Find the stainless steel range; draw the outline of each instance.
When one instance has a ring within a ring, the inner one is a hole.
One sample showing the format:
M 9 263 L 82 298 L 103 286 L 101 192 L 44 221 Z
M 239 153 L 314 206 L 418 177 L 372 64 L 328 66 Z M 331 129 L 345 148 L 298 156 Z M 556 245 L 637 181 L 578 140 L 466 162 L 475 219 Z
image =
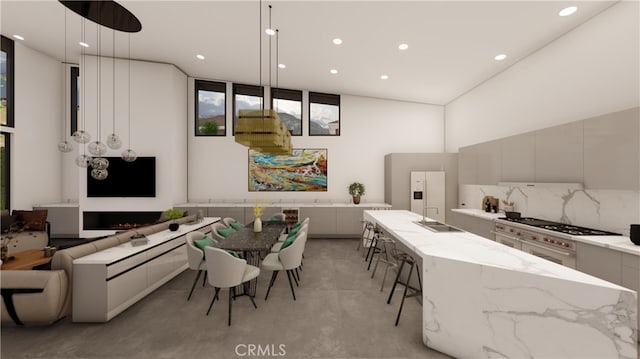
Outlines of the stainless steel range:
M 518 249 L 568 267 L 576 268 L 576 261 L 575 242 L 571 236 L 594 235 L 620 235 L 615 233 L 533 218 L 524 217 L 522 218 L 504 218 L 496 219 L 495 224 L 495 240 L 500 243 Z

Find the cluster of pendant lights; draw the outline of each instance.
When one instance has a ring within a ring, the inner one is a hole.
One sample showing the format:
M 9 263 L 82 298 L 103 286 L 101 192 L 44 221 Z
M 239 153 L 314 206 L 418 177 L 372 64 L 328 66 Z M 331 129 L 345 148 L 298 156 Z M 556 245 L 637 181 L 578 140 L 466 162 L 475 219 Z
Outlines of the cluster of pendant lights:
M 108 176 L 109 161 L 104 156 L 109 149 L 118 150 L 123 146 L 120 138 L 115 132 L 115 54 L 115 31 L 117 27 L 111 24 L 98 23 L 98 33 L 97 82 L 97 139 L 91 143 L 92 135 L 84 129 L 86 105 L 82 104 L 82 127 L 72 134 L 72 140 L 82 146 L 82 153 L 75 159 L 75 163 L 78 167 L 85 168 L 91 167 L 91 177 L 97 180 L 105 180 Z M 101 31 L 100 24 L 113 28 L 113 130 L 106 138 L 106 143 L 101 142 L 101 74 L 102 68 L 101 64 L 102 58 L 101 53 Z M 73 146 L 66 138 L 67 130 L 63 127 L 64 139 L 57 145 L 60 152 L 67 153 L 73 151 Z M 134 162 L 137 158 L 137 153 L 131 149 L 129 139 L 129 148 L 122 152 L 121 157 L 125 162 Z M 81 86 L 84 94 L 86 74 L 84 46 L 81 51 L 81 68 L 84 73 L 80 76 L 83 82 Z M 97 21 L 91 17 L 92 14 L 81 13 L 61 1 L 64 5 L 77 12 L 84 17 Z M 83 44 L 85 41 L 85 23 L 83 18 L 81 31 Z M 65 65 L 67 56 L 66 51 L 66 14 L 67 10 L 65 8 Z M 130 124 L 130 95 L 129 98 L 129 138 L 131 137 Z M 63 91 L 65 99 L 65 110 L 68 103 L 66 97 L 67 91 Z M 63 109 L 63 122 L 66 122 L 66 114 Z M 130 57 L 129 59 L 129 82 L 130 80 Z M 116 6 L 126 10 L 116 3 L 112 2 Z M 130 40 L 129 42 L 129 58 L 130 56 Z M 83 102 L 86 97 L 82 95 Z

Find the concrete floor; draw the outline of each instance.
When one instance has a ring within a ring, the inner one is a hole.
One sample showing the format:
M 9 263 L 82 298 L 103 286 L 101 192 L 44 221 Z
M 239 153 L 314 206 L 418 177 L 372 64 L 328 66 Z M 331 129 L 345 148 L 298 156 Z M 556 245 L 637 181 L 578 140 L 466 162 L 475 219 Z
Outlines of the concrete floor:
M 102 324 L 74 324 L 67 318 L 47 327 L 2 327 L 0 355 L 3 359 L 18 358 L 227 358 L 253 357 L 312 358 L 449 358 L 442 354 L 423 346 L 421 332 L 421 307 L 414 297 L 406 300 L 399 326 L 393 327 L 402 292 L 397 292 L 391 304 L 386 304 L 393 275 L 389 274 L 384 292 L 379 292 L 382 270 L 372 280 L 360 253 L 356 251 L 357 241 L 341 239 L 311 239 L 307 242 L 301 286 L 296 289 L 297 301 L 293 301 L 286 276 L 282 272 L 271 291 L 268 301 L 263 299 L 272 272 L 262 272 L 259 278 L 255 310 L 247 297 L 238 297 L 233 306 L 232 327 L 227 326 L 227 293 L 225 289 L 209 316 L 204 316 L 214 291 L 211 287 L 198 285 L 190 301 L 185 301 L 196 272 L 187 270 L 109 322 Z M 257 349 L 250 353 L 251 344 Z

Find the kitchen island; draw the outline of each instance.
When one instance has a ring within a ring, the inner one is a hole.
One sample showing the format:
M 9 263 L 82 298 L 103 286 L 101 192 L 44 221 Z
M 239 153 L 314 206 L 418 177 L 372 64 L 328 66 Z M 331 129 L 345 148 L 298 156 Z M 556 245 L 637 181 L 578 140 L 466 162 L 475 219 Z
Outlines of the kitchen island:
M 423 217 L 408 211 L 364 211 L 364 219 L 373 222 L 394 238 L 422 257 L 423 303 L 423 343 L 429 347 L 455 357 L 466 358 L 525 357 L 588 358 L 637 358 L 637 293 L 628 289 L 466 232 L 433 232 L 415 223 Z

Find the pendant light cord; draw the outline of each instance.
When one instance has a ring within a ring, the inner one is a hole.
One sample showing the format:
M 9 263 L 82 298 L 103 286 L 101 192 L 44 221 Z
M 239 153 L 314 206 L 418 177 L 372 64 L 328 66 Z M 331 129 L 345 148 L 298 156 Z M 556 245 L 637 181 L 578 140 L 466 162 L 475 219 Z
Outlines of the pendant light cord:
M 264 114 L 264 91 L 262 85 L 262 29 L 262 0 L 260 0 L 259 3 L 259 81 L 260 91 L 262 94 L 261 103 L 262 117 Z
M 131 149 L 131 94 L 131 48 L 130 33 L 128 33 L 128 149 Z
M 97 33 L 98 35 L 98 57 L 97 62 L 98 66 L 97 73 L 97 126 L 98 124 L 96 142 L 100 142 L 101 134 L 101 104 L 102 106 L 101 99 L 101 56 L 101 28 L 99 24 Z
M 62 94 L 63 92 L 62 100 L 63 104 L 62 105 L 62 125 L 63 137 L 65 144 L 67 141 L 67 133 L 66 129 L 67 113 L 66 109 L 67 101 L 66 80 L 67 46 L 67 10 L 65 7 L 64 12 L 64 60 L 62 68 Z
M 113 39 L 112 43 L 113 57 L 113 66 L 112 70 L 113 74 L 113 94 L 112 101 L 113 108 L 112 113 L 113 117 L 112 122 L 112 133 L 115 134 L 116 128 L 115 130 L 116 124 L 115 106 L 116 98 L 116 65 L 115 44 L 115 30 L 113 30 Z
M 279 29 L 276 29 L 276 80 L 276 90 L 279 89 Z M 275 111 L 277 112 L 278 106 L 278 102 L 272 99 L 272 103 L 276 103 L 276 107 Z M 273 90 L 272 93 L 273 95 Z

